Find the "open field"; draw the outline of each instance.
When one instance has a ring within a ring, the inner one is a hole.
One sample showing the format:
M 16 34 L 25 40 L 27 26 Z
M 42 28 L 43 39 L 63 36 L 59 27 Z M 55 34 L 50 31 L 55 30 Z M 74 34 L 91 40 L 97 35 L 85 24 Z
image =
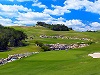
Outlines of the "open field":
M 4 52 L 0 52 L 0 58 L 4 58 L 8 56 L 8 54 L 24 53 L 27 52 L 40 51 L 41 49 L 39 47 L 35 46 L 34 42 L 35 40 L 39 40 L 44 43 L 64 43 L 68 44 L 71 43 L 84 42 L 88 42 L 86 41 L 81 40 L 61 39 L 56 39 L 46 38 L 42 39 L 38 37 L 42 34 L 49 35 L 58 35 L 71 36 L 71 37 L 75 36 L 80 38 L 84 38 L 83 37 L 91 39 L 97 43 L 95 43 L 87 47 L 77 49 L 73 49 L 66 51 L 65 50 L 59 51 L 55 51 L 41 52 L 38 54 L 33 55 L 29 57 L 6 64 L 7 65 L 0 66 L 0 75 L 100 75 L 100 59 L 93 59 L 93 58 L 88 56 L 89 53 L 100 52 L 100 32 L 84 32 L 66 31 L 62 31 L 56 32 L 58 31 L 52 31 L 48 29 L 46 29 L 42 27 L 13 27 L 13 28 L 24 31 L 28 36 L 29 37 L 36 36 L 32 39 L 29 39 L 27 40 L 29 44 L 28 46 L 22 47 L 14 48 L 10 51 Z

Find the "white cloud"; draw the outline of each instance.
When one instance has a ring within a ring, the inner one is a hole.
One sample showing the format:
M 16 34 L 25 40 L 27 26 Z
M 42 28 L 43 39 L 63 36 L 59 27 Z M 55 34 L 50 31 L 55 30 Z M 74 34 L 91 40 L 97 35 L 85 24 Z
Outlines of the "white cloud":
M 1 24 L 6 26 L 13 25 L 18 25 L 16 24 L 21 25 L 29 24 L 31 25 L 36 24 L 37 21 L 41 21 L 52 24 L 64 24 L 69 27 L 71 27 L 75 30 L 81 31 L 92 30 L 100 30 L 100 23 L 98 22 L 93 22 L 88 25 L 84 24 L 82 21 L 82 20 L 75 19 L 67 20 L 65 18 L 61 17 L 57 18 L 54 18 L 50 15 L 56 15 L 58 16 L 66 14 L 64 13 L 68 13 L 72 12 L 69 10 L 72 9 L 78 10 L 84 8 L 85 8 L 85 11 L 96 13 L 98 13 L 99 15 L 100 11 L 99 5 L 100 1 L 98 1 L 94 2 L 94 3 L 87 0 L 67 0 L 64 2 L 64 6 L 51 5 L 51 7 L 54 9 L 50 10 L 52 9 L 47 9 L 47 6 L 43 5 L 42 3 L 37 0 L 33 0 L 34 3 L 33 6 L 38 6 L 40 8 L 45 8 L 43 12 L 35 12 L 31 10 L 33 9 L 28 9 L 28 8 L 21 5 L 6 5 L 0 4 L 0 22 Z M 17 0 L 21 2 L 26 1 L 31 1 L 29 0 Z M 12 18 L 16 19 L 12 21 Z M 14 0 L 9 0 L 12 1 Z M 96 8 L 97 6 L 97 10 Z
M 83 8 L 83 3 L 81 2 L 85 0 L 66 0 L 64 3 L 65 6 L 63 6 L 67 9 L 73 9 L 77 10 Z
M 57 19 L 59 20 L 57 21 L 65 21 L 67 20 L 61 17 Z
M 49 22 L 50 19 L 54 19 L 48 14 L 47 14 L 36 12 L 28 12 L 26 13 L 19 13 L 18 17 L 15 19 L 19 20 L 14 22 L 15 23 L 28 24 L 36 24 L 37 21 L 42 21 Z
M 81 20 L 77 20 L 76 18 L 76 20 L 74 19 L 72 20 L 68 20 L 66 21 L 66 25 L 70 27 L 73 26 L 85 26 L 85 24 L 83 24 Z
M 55 8 L 53 10 L 49 9 L 46 9 L 42 12 L 52 15 L 57 15 L 55 16 L 60 15 L 58 16 L 63 15 L 65 14 L 63 13 L 70 13 L 71 12 L 70 9 L 79 10 L 83 9 L 83 7 L 85 11 L 94 13 L 99 14 L 100 14 L 100 0 L 98 0 L 94 2 L 87 0 L 67 0 L 64 2 L 64 6 L 51 5 L 52 8 Z
M 12 20 L 8 18 L 4 18 L 0 16 L 0 24 L 5 25 L 3 26 L 8 26 L 12 25 Z
M 19 16 L 18 20 L 29 19 L 37 19 L 35 20 L 40 19 L 45 19 L 50 18 L 52 17 L 48 14 L 41 13 L 37 12 L 29 12 L 25 13 L 19 13 L 19 14 L 18 18 Z
M 94 22 L 90 24 L 93 28 L 94 27 L 100 28 L 100 23 L 96 22 Z
M 60 15 L 64 15 L 64 13 L 70 13 L 70 11 L 65 8 L 64 7 L 51 5 L 52 7 L 53 9 L 54 7 L 54 10 L 48 9 L 44 9 L 43 13 L 47 13 L 47 14 L 59 16 Z
M 32 6 L 36 6 L 40 8 L 46 8 L 48 7 L 40 2 L 37 1 L 39 0 L 35 1 L 34 2 L 32 5 Z
M 96 22 L 93 22 L 88 25 L 84 24 L 81 20 L 76 19 L 68 20 L 65 21 L 65 19 L 61 17 L 60 18 L 52 20 L 51 21 L 50 23 L 55 24 L 64 24 L 69 27 L 72 27 L 74 29 L 72 30 L 81 31 L 94 30 L 92 31 L 96 30 L 94 31 L 99 30 L 100 30 L 100 23 Z M 60 20 L 59 21 L 59 19 L 60 19 Z
M 29 8 L 24 7 L 21 5 L 4 5 L 0 4 L 0 11 L 8 12 L 12 12 L 25 11 L 31 11 L 31 9 L 27 9 Z
M 99 30 L 100 30 L 100 23 L 96 22 L 93 22 L 87 25 L 81 22 L 83 21 L 79 20 L 67 20 L 65 24 L 66 26 L 71 27 L 75 30 L 77 31 L 81 31 L 94 30 L 92 31 L 96 30 L 94 31 Z
M 49 9 L 45 9 L 48 7 L 37 0 L 16 0 L 19 2 L 29 1 L 33 1 L 35 3 L 31 5 L 34 6 L 36 6 L 40 8 L 45 8 L 44 13 L 47 13 L 51 15 L 64 15 L 64 13 L 70 13 L 71 12 L 70 9 L 72 9 L 79 10 L 84 8 L 85 11 L 95 13 L 100 14 L 100 0 L 95 0 L 94 2 L 87 0 L 65 0 L 64 5 L 64 6 L 51 5 L 52 8 L 54 8 L 54 10 Z M 8 0 L 11 1 L 15 1 L 13 0 Z M 55 1 L 57 0 L 53 0 Z
M 23 5 L 4 5 L 0 4 L 0 15 L 3 16 L 13 18 L 11 17 L 16 17 L 20 11 L 23 12 L 27 12 L 32 11 L 32 10 L 22 6 Z
M 100 14 L 100 0 L 97 0 L 94 2 L 87 0 L 67 0 L 63 3 L 65 4 L 64 8 L 65 7 L 68 9 L 73 9 L 77 10 L 85 8 L 85 11 L 95 13 Z
M 65 19 L 61 17 L 56 19 L 54 18 L 53 17 L 50 21 L 50 24 L 65 24 L 65 22 L 63 22 L 67 19 Z

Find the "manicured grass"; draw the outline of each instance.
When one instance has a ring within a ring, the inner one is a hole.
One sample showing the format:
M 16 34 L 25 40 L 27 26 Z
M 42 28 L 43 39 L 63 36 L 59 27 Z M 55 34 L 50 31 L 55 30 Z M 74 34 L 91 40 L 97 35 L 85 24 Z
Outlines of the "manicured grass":
M 95 75 L 99 75 L 100 73 L 99 67 L 100 63 L 100 60 L 98 59 L 91 59 L 93 58 L 89 57 L 85 54 L 86 52 L 87 51 L 72 50 L 68 51 L 55 51 L 47 52 L 43 52 L 39 54 L 34 55 L 27 58 L 24 58 L 24 59 L 9 63 L 5 65 L 0 67 L 0 75 L 34 75 L 32 74 L 39 75 L 62 75 L 60 74 L 64 75 L 68 74 L 69 75 L 90 75 L 94 74 Z
M 47 38 L 43 39 L 39 38 L 39 35 L 43 34 L 50 35 L 60 35 L 71 36 L 75 36 L 80 38 L 84 37 L 93 39 L 96 43 L 93 44 L 87 47 L 76 49 L 74 49 L 66 51 L 65 50 L 59 51 L 55 51 L 41 52 L 38 54 L 33 55 L 29 57 L 9 63 L 5 64 L 7 65 L 0 66 L 0 75 L 100 75 L 100 59 L 93 59 L 93 58 L 88 56 L 89 53 L 98 52 L 100 52 L 100 32 L 74 32 L 76 31 L 63 32 L 59 31 L 61 32 L 53 31 L 49 30 L 42 27 L 13 27 L 16 29 L 24 31 L 28 36 L 29 37 L 35 35 L 34 39 L 29 39 L 27 40 L 29 44 L 28 46 L 22 47 L 14 48 L 10 51 L 4 52 L 0 52 L 0 58 L 7 57 L 8 54 L 24 53 L 27 52 L 40 51 L 40 48 L 36 46 L 35 46 L 34 42 L 35 40 L 39 40 L 43 42 L 44 43 L 58 43 L 56 42 L 63 43 L 71 43 L 82 42 L 86 42 L 88 41 L 73 40 L 57 39 L 53 39 Z

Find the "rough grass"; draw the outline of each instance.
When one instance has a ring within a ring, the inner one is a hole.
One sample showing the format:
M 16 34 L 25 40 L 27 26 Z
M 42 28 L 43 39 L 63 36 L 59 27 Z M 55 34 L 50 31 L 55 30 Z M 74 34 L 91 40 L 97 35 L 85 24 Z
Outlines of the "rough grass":
M 12 62 L 2 66 L 0 66 L 0 75 L 100 75 L 100 59 L 93 59 L 93 58 L 88 56 L 89 53 L 98 52 L 100 52 L 100 32 L 94 32 L 96 33 L 90 32 L 77 32 L 73 31 L 67 32 L 57 32 L 53 31 L 40 27 L 13 27 L 16 29 L 24 31 L 27 35 L 28 33 L 28 37 L 35 35 L 35 38 L 32 40 L 29 39 L 28 41 L 30 44 L 28 46 L 24 47 L 20 47 L 12 49 L 11 51 L 3 52 L 0 53 L 0 58 L 5 57 L 8 55 L 6 54 L 23 53 L 29 51 L 29 52 L 33 51 L 37 51 L 41 49 L 37 47 L 36 47 L 34 43 L 35 40 L 39 40 L 43 42 L 44 43 L 55 43 L 59 41 L 61 43 L 75 43 L 79 41 L 80 40 L 72 40 L 56 39 L 57 40 L 51 39 L 40 39 L 39 36 L 40 34 L 53 35 L 62 35 L 71 36 L 84 37 L 90 38 L 97 42 L 87 47 L 76 49 L 74 49 L 66 51 L 65 50 L 59 51 L 55 51 L 41 52 L 38 54 L 36 54 L 26 58 Z M 84 42 L 86 42 L 85 40 Z

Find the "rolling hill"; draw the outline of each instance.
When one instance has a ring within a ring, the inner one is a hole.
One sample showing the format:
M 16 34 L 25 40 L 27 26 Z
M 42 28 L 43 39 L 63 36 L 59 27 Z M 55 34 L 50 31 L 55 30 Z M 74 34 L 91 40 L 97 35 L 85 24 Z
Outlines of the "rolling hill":
M 28 39 L 26 39 L 26 40 L 29 45 L 22 47 L 11 48 L 13 49 L 6 52 L 0 52 L 0 58 L 5 58 L 9 55 L 7 54 L 15 54 L 19 53 L 32 52 L 38 51 L 41 53 L 33 55 L 29 57 L 21 59 L 22 60 L 17 60 L 13 62 L 5 64 L 5 65 L 0 66 L 0 75 L 100 75 L 100 59 L 93 59 L 93 58 L 88 56 L 89 53 L 98 52 L 100 52 L 100 32 L 85 32 L 67 31 L 54 31 L 41 27 L 30 27 L 18 26 L 14 26 L 16 27 L 11 27 L 17 30 L 20 30 L 24 32 L 28 35 Z M 67 51 L 63 50 L 59 51 L 53 51 L 41 52 L 41 48 L 36 46 L 34 42 L 37 40 L 38 40 L 46 44 L 55 43 L 63 43 L 68 44 L 80 42 L 87 42 L 87 40 L 63 39 L 44 38 L 42 38 L 38 37 L 41 35 L 46 35 L 51 36 L 60 35 L 69 37 L 86 38 L 93 40 L 96 43 L 94 43 L 89 46 L 82 48 L 75 49 L 71 49 Z M 32 37 L 33 39 L 29 38 Z

